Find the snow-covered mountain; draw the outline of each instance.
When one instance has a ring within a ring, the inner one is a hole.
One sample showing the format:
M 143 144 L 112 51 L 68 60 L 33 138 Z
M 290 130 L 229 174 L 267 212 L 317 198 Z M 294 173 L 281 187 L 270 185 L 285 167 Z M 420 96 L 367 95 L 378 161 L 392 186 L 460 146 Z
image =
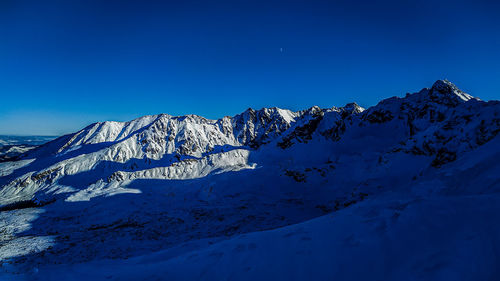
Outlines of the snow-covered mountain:
M 497 160 L 500 155 L 500 101 L 479 101 L 448 81 L 440 80 L 430 87 L 406 96 L 389 98 L 366 110 L 354 103 L 325 109 L 314 107 L 298 112 L 277 108 L 249 109 L 235 116 L 212 120 L 195 115 L 181 116 L 160 115 L 146 116 L 127 122 L 95 123 L 73 134 L 63 136 L 27 152 L 17 160 L 0 163 L 0 257 L 4 279 L 19 277 L 47 280 L 63 276 L 68 279 L 117 280 L 159 279 L 180 280 L 333 280 L 442 280 L 500 279 L 498 251 L 493 245 L 500 242 L 500 227 L 495 226 L 500 202 L 500 167 Z

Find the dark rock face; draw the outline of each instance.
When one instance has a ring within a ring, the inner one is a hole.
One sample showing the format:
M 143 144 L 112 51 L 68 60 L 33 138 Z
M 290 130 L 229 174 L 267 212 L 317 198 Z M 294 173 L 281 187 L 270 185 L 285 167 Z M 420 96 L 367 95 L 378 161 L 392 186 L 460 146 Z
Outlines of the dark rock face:
M 363 117 L 363 120 L 365 120 L 372 124 L 375 123 L 384 123 L 392 120 L 394 117 L 390 111 L 382 110 L 378 110 L 371 112 Z
M 276 144 L 283 149 L 286 149 L 294 144 L 294 140 L 298 142 L 306 142 L 312 139 L 312 136 L 318 127 L 323 118 L 324 113 L 321 111 L 313 114 L 311 119 L 305 124 L 300 126 L 296 126 L 291 133 L 283 137 L 281 141 Z
M 256 148 L 263 144 L 267 143 L 278 136 L 289 128 L 290 128 L 290 124 L 280 112 L 279 108 L 271 108 L 269 109 L 265 108 L 257 111 L 253 109 L 249 108 L 244 113 L 237 115 L 233 118 L 233 123 L 235 138 L 242 143 L 251 147 Z

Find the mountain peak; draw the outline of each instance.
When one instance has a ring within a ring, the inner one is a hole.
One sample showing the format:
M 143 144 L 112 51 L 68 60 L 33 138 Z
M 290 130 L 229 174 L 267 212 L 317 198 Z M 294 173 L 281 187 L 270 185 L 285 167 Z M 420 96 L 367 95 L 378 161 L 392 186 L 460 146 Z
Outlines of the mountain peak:
M 459 89 L 453 83 L 446 79 L 442 79 L 438 80 L 433 84 L 431 89 L 437 89 L 435 90 L 444 89 L 442 90 L 449 89 Z
M 353 103 L 349 103 L 344 106 L 343 109 L 349 112 L 356 113 L 360 113 L 364 111 L 365 109 L 357 104 L 356 102 L 351 102 Z
M 451 82 L 447 80 L 437 80 L 432 86 L 429 91 L 429 96 L 432 101 L 443 104 L 447 105 L 454 106 L 472 99 L 478 99 L 462 91 L 455 85 Z

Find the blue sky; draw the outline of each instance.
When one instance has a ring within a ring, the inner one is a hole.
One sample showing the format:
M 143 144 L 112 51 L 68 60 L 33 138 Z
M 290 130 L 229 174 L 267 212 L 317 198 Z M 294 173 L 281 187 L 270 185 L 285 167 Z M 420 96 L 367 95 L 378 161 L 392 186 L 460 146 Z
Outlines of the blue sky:
M 500 5 L 494 1 L 194 1 L 26 1 L 2 0 L 0 4 L 0 134 L 61 134 L 75 131 L 91 122 L 107 120 L 123 121 L 148 114 L 166 113 L 178 115 L 195 113 L 212 119 L 238 113 L 249 107 L 257 108 L 275 106 L 296 110 L 318 105 L 322 107 L 340 106 L 353 100 L 364 106 L 374 105 L 380 99 L 416 91 L 429 86 L 437 79 L 447 78 L 464 90 L 485 100 L 500 98 Z

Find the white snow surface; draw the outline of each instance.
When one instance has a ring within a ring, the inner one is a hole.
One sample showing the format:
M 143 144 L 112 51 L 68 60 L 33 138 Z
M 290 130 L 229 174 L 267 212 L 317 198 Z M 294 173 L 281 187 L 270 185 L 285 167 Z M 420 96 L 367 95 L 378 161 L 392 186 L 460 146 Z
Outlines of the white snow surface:
M 432 87 L 402 98 L 393 97 L 365 110 L 354 103 L 326 109 L 316 107 L 296 112 L 278 108 L 250 109 L 235 116 L 212 120 L 194 115 L 182 116 L 158 115 L 142 117 L 128 122 L 106 122 L 93 124 L 73 134 L 63 136 L 28 152 L 22 158 L 0 164 L 0 280 L 495 280 L 500 279 L 500 226 L 496 223 L 500 217 L 500 136 L 500 101 L 484 102 L 461 91 L 449 81 L 439 80 Z

